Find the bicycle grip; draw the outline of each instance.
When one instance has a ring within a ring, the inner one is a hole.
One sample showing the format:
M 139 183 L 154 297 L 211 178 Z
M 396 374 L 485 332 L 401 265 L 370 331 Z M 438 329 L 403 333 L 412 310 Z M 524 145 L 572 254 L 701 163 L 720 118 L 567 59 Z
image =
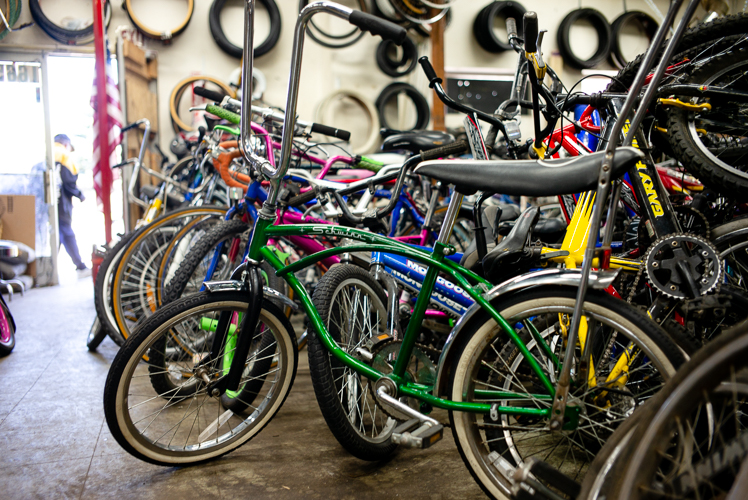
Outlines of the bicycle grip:
M 225 95 L 219 92 L 214 91 L 201 87 L 197 86 L 193 88 L 193 93 L 197 95 L 211 100 L 220 103 L 224 100 Z
M 514 18 L 510 17 L 506 19 L 506 27 L 507 33 L 509 38 L 518 36 L 516 20 Z
M 525 52 L 532 53 L 537 51 L 538 23 L 537 13 L 533 12 L 525 12 L 523 20 L 523 26 L 525 45 Z
M 427 150 L 420 153 L 422 161 L 436 159 L 452 155 L 460 154 L 468 150 L 469 145 L 466 140 L 460 140 L 443 146 Z
M 402 45 L 407 35 L 406 29 L 391 22 L 370 14 L 358 10 L 354 10 L 349 17 L 349 23 L 358 27 L 363 31 L 369 31 L 373 35 L 377 35 L 386 40 L 390 40 L 398 45 Z
M 296 196 L 290 199 L 287 205 L 291 207 L 296 207 L 300 205 L 304 204 L 316 198 L 317 194 L 313 188 L 311 190 Z
M 348 131 L 335 128 L 327 126 L 322 124 L 316 123 L 312 123 L 311 131 L 315 133 L 319 133 L 324 135 L 338 138 L 344 141 L 348 141 L 350 139 L 351 133 Z
M 433 89 L 436 83 L 442 83 L 442 80 L 436 73 L 427 56 L 422 56 L 418 61 L 420 64 L 429 81 L 429 87 Z

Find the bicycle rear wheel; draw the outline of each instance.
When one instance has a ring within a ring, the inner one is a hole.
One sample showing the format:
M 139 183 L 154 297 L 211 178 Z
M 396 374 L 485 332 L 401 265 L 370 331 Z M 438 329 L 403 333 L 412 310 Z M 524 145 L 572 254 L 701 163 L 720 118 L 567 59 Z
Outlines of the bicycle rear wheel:
M 167 250 L 174 247 L 174 238 L 196 239 L 221 219 L 226 213 L 226 209 L 215 207 L 194 207 L 168 214 L 156 220 L 134 236 L 123 252 L 112 282 L 112 307 L 117 329 L 125 339 L 129 336 L 137 323 L 152 314 L 158 309 L 163 281 L 168 272 L 163 263 Z M 170 265 L 178 265 L 180 261 L 173 261 Z
M 516 467 L 533 456 L 545 461 L 573 479 L 580 480 L 597 452 L 612 433 L 644 401 L 653 396 L 683 361 L 683 356 L 664 331 L 637 309 L 604 293 L 589 291 L 585 300 L 584 311 L 591 358 L 587 366 L 594 367 L 594 378 L 576 383 L 570 391 L 569 404 L 579 408 L 578 423 L 571 431 L 550 432 L 546 417 L 500 415 L 495 421 L 488 415 L 451 411 L 450 418 L 459 451 L 475 479 L 489 496 L 499 498 L 509 494 L 510 482 L 493 464 L 497 453 Z M 456 353 L 451 369 L 449 396 L 454 401 L 469 401 L 528 408 L 549 408 L 553 398 L 528 363 L 497 323 L 483 311 L 465 328 L 470 328 L 454 348 Z M 562 364 L 565 337 L 575 304 L 576 290 L 569 287 L 543 287 L 523 291 L 496 299 L 493 305 L 517 332 L 552 384 L 556 383 Z M 514 398 L 491 397 L 484 391 L 499 391 L 512 394 Z M 581 353 L 577 347 L 572 363 L 579 368 Z M 548 349 L 538 343 L 537 338 L 543 338 Z
M 224 344 L 218 357 L 207 362 L 215 332 L 223 315 L 239 319 L 248 309 L 247 295 L 237 292 L 214 294 L 203 292 L 180 299 L 164 307 L 146 320 L 128 340 L 114 358 L 105 384 L 104 407 L 107 423 L 115 439 L 127 452 L 144 461 L 159 465 L 188 465 L 215 458 L 240 446 L 259 433 L 281 407 L 291 389 L 298 361 L 295 336 L 288 320 L 276 306 L 265 301 L 247 360 L 245 373 L 240 382 L 240 388 L 250 383 L 255 392 L 253 401 L 245 401 L 247 411 L 234 411 L 221 405 L 221 398 L 208 395 L 205 379 L 215 380 L 225 373 L 224 358 L 233 352 Z M 241 319 L 226 323 L 227 335 L 241 330 Z M 256 368 L 264 360 L 272 360 L 262 374 Z
M 359 375 L 336 359 L 324 346 L 316 332 L 308 337 L 308 348 L 310 371 L 317 400 L 328 427 L 340 444 L 351 454 L 362 460 L 381 460 L 390 455 L 396 447 L 390 439 L 397 422 L 383 411 L 374 398 L 369 379 Z M 386 293 L 367 271 L 351 264 L 339 264 L 331 267 L 318 283 L 313 296 L 313 302 L 330 334 L 341 349 L 353 356 L 358 356 L 358 348 L 367 349 L 378 336 L 386 331 Z

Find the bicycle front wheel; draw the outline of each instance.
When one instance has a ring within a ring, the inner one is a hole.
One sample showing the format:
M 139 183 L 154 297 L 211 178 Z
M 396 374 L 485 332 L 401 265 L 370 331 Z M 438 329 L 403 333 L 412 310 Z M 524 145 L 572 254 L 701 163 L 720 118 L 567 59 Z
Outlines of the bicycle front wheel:
M 748 438 L 746 368 L 748 364 L 748 337 L 744 324 L 724 334 L 705 346 L 670 380 L 658 397 L 659 409 L 645 426 L 640 426 L 632 437 L 633 449 L 631 459 L 622 473 L 621 488 L 609 498 L 626 499 L 685 499 L 744 498 L 746 489 L 745 457 Z
M 215 294 L 202 292 L 178 300 L 161 309 L 142 324 L 127 341 L 114 359 L 105 384 L 104 407 L 107 424 L 115 439 L 127 452 L 144 461 L 159 465 L 188 465 L 214 458 L 229 452 L 245 443 L 261 431 L 282 406 L 292 386 L 298 361 L 295 336 L 288 320 L 276 306 L 266 301 L 260 314 L 260 322 L 254 334 L 238 392 L 241 396 L 244 387 L 252 385 L 252 398 L 240 410 L 224 408 L 220 398 L 208 395 L 206 380 L 213 381 L 226 373 L 225 359 L 233 356 L 235 343 L 227 341 L 241 330 L 241 322 L 248 309 L 247 295 L 238 292 Z M 209 359 L 213 336 L 221 323 L 226 325 L 226 342 L 215 359 Z M 220 318 L 231 318 L 226 323 Z
M 541 416 L 500 414 L 495 421 L 489 415 L 450 412 L 454 436 L 463 459 L 476 480 L 490 497 L 499 498 L 509 494 L 510 481 L 494 465 L 496 452 L 516 467 L 536 456 L 577 481 L 583 477 L 590 462 L 616 428 L 643 402 L 655 394 L 683 361 L 680 351 L 663 330 L 637 309 L 604 293 L 590 290 L 585 300 L 580 338 L 585 338 L 589 355 L 587 376 L 573 383 L 569 395 L 568 406 L 578 408 L 578 422 L 570 424 L 571 430 L 550 432 L 548 418 Z M 553 397 L 529 363 L 499 325 L 486 312 L 472 322 L 472 331 L 455 347 L 457 355 L 452 366 L 449 395 L 452 400 L 496 404 L 502 407 L 550 409 Z M 562 367 L 564 347 L 575 304 L 576 289 L 563 287 L 540 287 L 497 298 L 492 304 L 515 329 L 544 374 L 555 387 Z M 578 344 L 572 362 L 572 375 L 579 373 L 582 354 Z
M 736 93 L 734 97 L 727 96 L 718 100 L 713 98 L 709 103 L 699 98 L 693 98 L 691 103 L 705 106 L 698 111 L 675 108 L 669 109 L 668 136 L 676 156 L 687 169 L 712 188 L 740 199 L 748 186 L 748 121 L 746 117 L 748 104 L 738 96 L 748 88 L 748 49 L 744 48 L 723 54 L 707 62 L 694 71 L 687 82 Z

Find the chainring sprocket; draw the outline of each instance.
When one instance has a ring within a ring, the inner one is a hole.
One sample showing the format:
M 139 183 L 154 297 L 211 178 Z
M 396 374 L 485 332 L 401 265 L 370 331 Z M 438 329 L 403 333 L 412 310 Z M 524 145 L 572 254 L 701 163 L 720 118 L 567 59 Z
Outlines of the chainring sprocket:
M 406 371 L 406 375 L 411 381 L 419 384 L 432 386 L 435 382 L 437 371 L 438 355 L 440 351 L 416 344 L 413 349 Z M 370 365 L 375 369 L 384 374 L 391 373 L 394 369 L 395 363 L 402 344 L 401 340 L 389 340 L 375 345 L 372 353 L 373 357 Z M 369 389 L 372 396 L 377 402 L 378 407 L 387 415 L 399 421 L 405 421 L 411 418 L 403 413 L 395 411 L 393 407 L 384 402 L 380 401 L 374 387 L 377 384 L 369 384 Z M 420 402 L 414 398 L 400 398 L 400 401 L 406 404 L 415 410 L 419 411 Z
M 674 233 L 658 239 L 651 244 L 644 258 L 644 264 L 648 281 L 657 291 L 671 298 L 682 300 L 694 298 L 688 280 L 692 283 L 697 293 L 696 297 L 705 295 L 717 289 L 721 280 L 722 268 L 720 264 L 719 252 L 710 242 L 701 236 L 685 233 Z

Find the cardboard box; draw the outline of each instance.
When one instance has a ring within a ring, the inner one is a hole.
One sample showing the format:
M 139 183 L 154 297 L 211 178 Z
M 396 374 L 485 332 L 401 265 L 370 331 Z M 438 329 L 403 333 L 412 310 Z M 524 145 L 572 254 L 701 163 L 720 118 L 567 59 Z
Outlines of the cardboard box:
M 0 219 L 2 222 L 2 232 L 0 239 L 16 241 L 23 243 L 34 249 L 36 248 L 35 241 L 35 196 L 29 195 L 10 195 L 0 194 Z M 36 279 L 36 269 L 35 262 L 32 262 L 25 273 Z

